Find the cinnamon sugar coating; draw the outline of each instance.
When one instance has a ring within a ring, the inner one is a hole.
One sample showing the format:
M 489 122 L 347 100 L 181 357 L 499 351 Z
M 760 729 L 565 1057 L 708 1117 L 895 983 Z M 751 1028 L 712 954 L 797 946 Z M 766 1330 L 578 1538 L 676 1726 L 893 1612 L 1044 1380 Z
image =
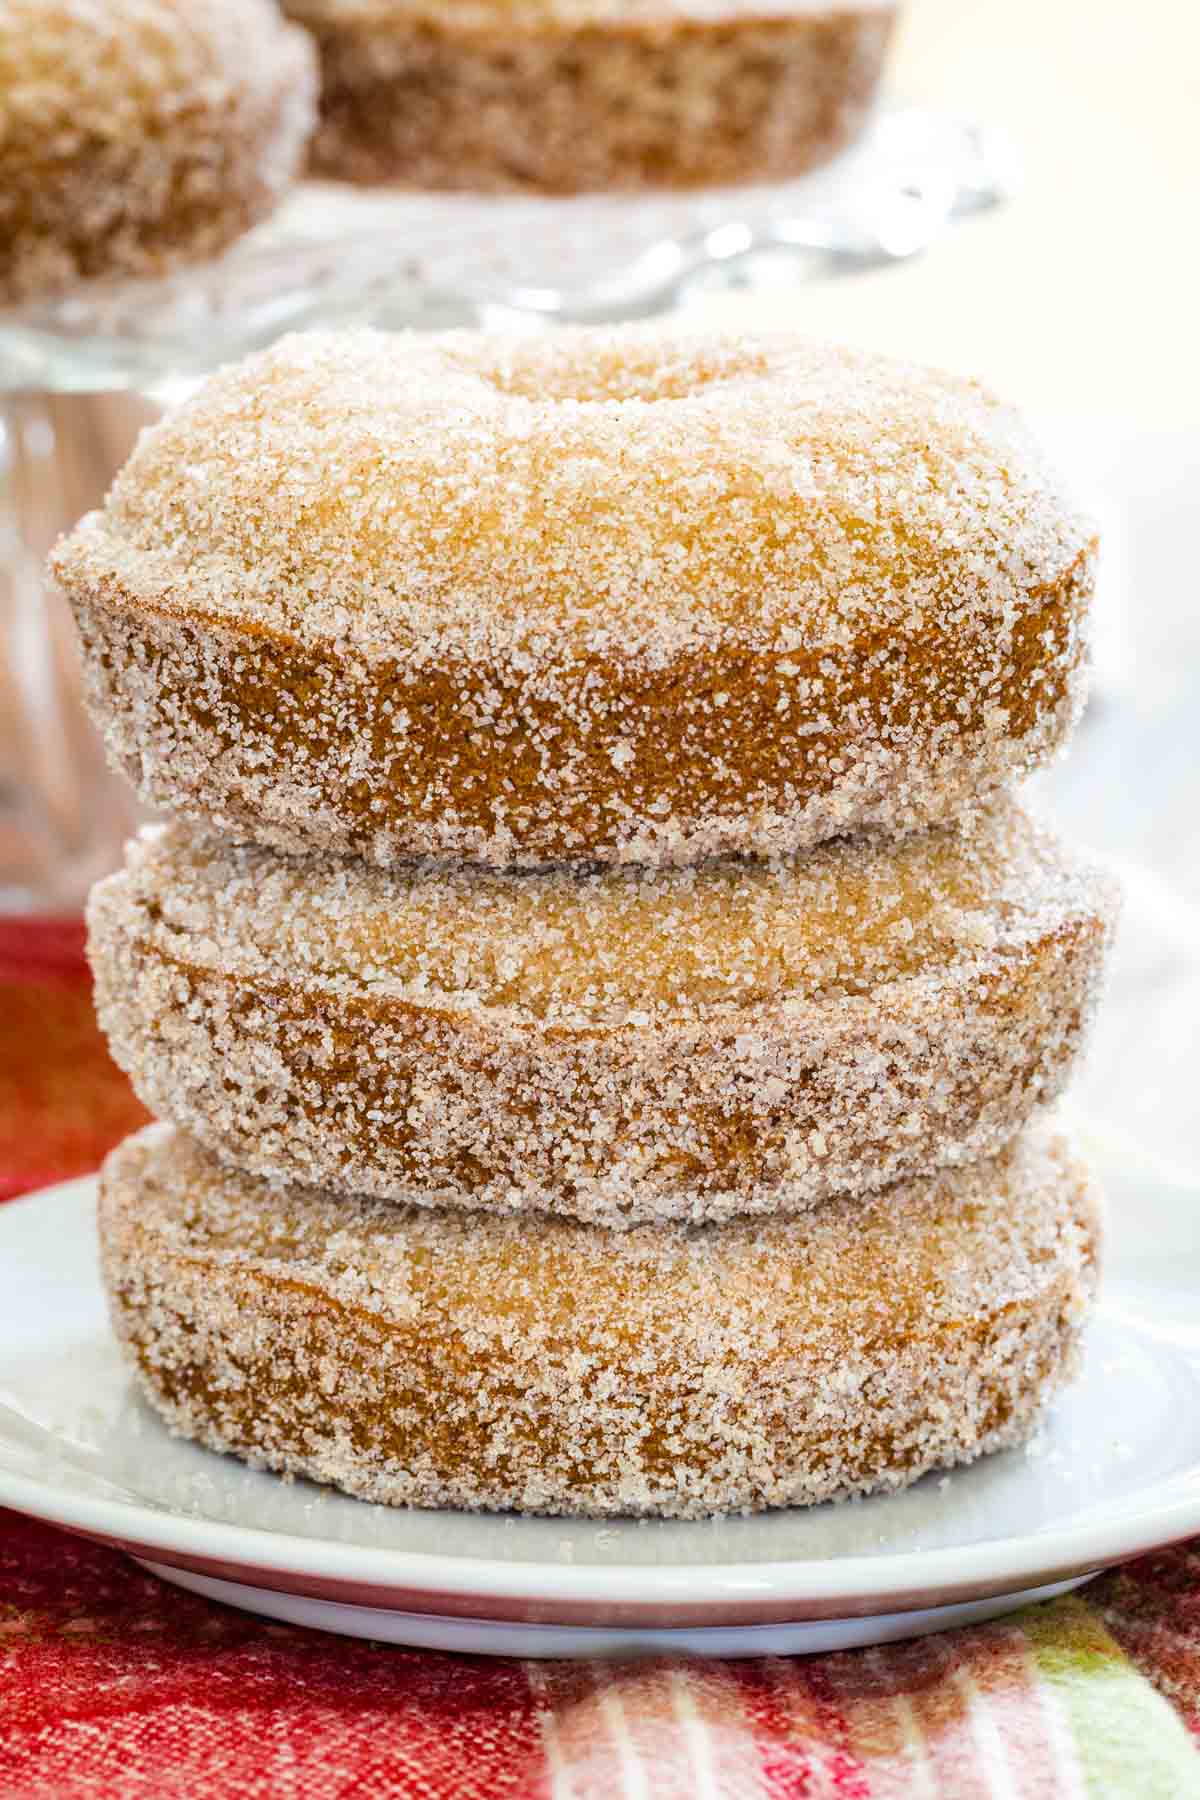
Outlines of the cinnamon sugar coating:
M 262 1466 L 309 1476 L 375 1502 L 557 1513 L 692 1516 L 814 1502 L 906 1482 L 1025 1438 L 1047 1399 L 1072 1372 L 1097 1273 L 1100 1216 L 1091 1184 L 1060 1141 L 1029 1135 L 993 1159 L 861 1199 L 836 1199 L 802 1219 L 649 1227 L 616 1235 L 585 1225 L 398 1207 L 301 1188 L 271 1187 L 220 1166 L 181 1134 L 156 1126 L 112 1154 L 101 1176 L 100 1241 L 114 1324 L 147 1396 L 174 1430 Z
M 1094 540 L 1013 414 L 971 382 L 785 336 L 698 335 L 661 327 L 565 331 L 532 341 L 499 333 L 298 335 L 222 374 L 143 438 L 105 504 L 57 548 L 52 568 L 72 598 L 85 647 L 92 701 L 114 757 L 149 800 L 238 840 L 394 862 L 413 856 L 463 857 L 500 866 L 560 859 L 677 863 L 731 851 L 779 855 L 865 826 L 904 833 L 944 820 L 1053 755 L 1081 706 Z
M 468 0 L 449 5 L 419 0 L 285 0 L 284 10 L 314 32 L 322 65 L 321 121 L 313 146 L 314 169 L 336 179 L 424 188 L 554 193 L 771 181 L 794 177 L 830 157 L 858 134 L 876 92 L 896 8 L 885 0 L 620 0 Z
M 317 80 L 313 49 L 304 32 L 283 23 L 270 0 L 0 0 L 0 304 L 19 304 L 67 290 L 83 279 L 153 276 L 219 251 L 271 210 L 297 171 L 314 124 Z
M 843 840 L 787 862 L 712 861 L 688 870 L 581 867 L 503 874 L 476 867 L 379 870 L 334 859 L 296 861 L 156 827 L 130 846 L 125 870 L 94 889 L 88 915 L 99 1018 L 142 1100 L 233 1164 L 261 1176 L 429 1205 L 564 1214 L 606 1225 L 800 1211 L 840 1191 L 857 1192 L 998 1150 L 1066 1081 L 1093 1009 L 1114 912 L 1112 885 L 1006 801 L 959 828 L 900 844 Z

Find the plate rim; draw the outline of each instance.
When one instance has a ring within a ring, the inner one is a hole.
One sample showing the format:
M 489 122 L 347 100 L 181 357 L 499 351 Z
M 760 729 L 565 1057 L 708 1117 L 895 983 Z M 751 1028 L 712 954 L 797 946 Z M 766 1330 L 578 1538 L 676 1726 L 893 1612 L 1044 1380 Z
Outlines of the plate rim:
M 0 1505 L 78 1533 L 132 1547 L 130 1553 L 168 1552 L 277 1576 L 438 1598 L 545 1606 L 598 1606 L 647 1613 L 668 1609 L 693 1619 L 720 1607 L 856 1605 L 869 1601 L 874 1610 L 904 1611 L 939 1603 L 940 1598 L 1033 1585 L 1108 1566 L 1200 1533 L 1200 1466 L 1191 1492 L 1105 1520 L 958 1547 L 814 1559 L 793 1558 L 743 1564 L 551 1564 L 420 1550 L 382 1549 L 280 1532 L 249 1524 L 208 1520 L 138 1502 L 73 1493 L 67 1485 L 0 1467 Z M 0 1218 L 40 1204 L 85 1205 L 95 1200 L 95 1174 L 54 1184 L 4 1203 Z

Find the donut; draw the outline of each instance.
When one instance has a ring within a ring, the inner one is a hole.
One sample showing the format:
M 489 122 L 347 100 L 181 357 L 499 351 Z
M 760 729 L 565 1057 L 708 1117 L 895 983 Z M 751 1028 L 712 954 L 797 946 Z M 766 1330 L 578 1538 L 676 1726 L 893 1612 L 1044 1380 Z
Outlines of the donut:
M 916 1180 L 865 1200 L 841 1196 L 803 1218 L 610 1232 L 584 1224 L 399 1207 L 310 1188 L 274 1186 L 222 1166 L 183 1134 L 153 1126 L 114 1151 L 102 1172 L 99 1223 L 102 1265 L 116 1331 L 147 1397 L 175 1431 L 264 1467 L 309 1477 L 378 1503 L 553 1513 L 695 1516 L 810 1503 L 904 1483 L 1026 1438 L 1048 1397 L 1075 1368 L 1078 1340 L 1096 1280 L 1100 1218 L 1089 1180 L 1060 1143 L 1034 1135 L 973 1166 Z
M 321 117 L 312 158 L 316 173 L 337 179 L 423 188 L 554 193 L 771 181 L 795 176 L 828 159 L 858 134 L 877 89 L 896 7 L 888 0 L 608 0 L 285 0 L 284 10 L 314 32 L 322 65 Z
M 93 890 L 88 916 L 98 1012 L 115 1057 L 150 1110 L 184 1128 L 226 1162 L 268 1179 L 419 1204 L 566 1215 L 604 1226 L 801 1211 L 833 1194 L 880 1188 L 900 1177 L 994 1153 L 1065 1084 L 1093 1009 L 1115 908 L 1111 884 L 1005 800 L 973 824 L 895 845 L 845 840 L 775 865 L 731 858 L 673 870 L 567 866 L 506 874 L 476 867 L 379 870 L 338 859 L 295 860 L 156 827 L 131 846 L 125 868 Z
M 462 858 L 504 867 L 560 860 L 670 864 L 726 853 L 781 855 L 860 828 L 905 834 L 948 819 L 1054 755 L 1081 708 L 1094 541 L 1012 414 L 973 383 L 786 336 L 704 335 L 661 327 L 566 330 L 531 340 L 501 333 L 298 335 L 222 374 L 142 438 L 105 503 L 58 546 L 51 567 L 75 606 L 94 714 L 144 799 L 228 836 L 292 852 L 331 851 L 385 864 L 415 857 Z
M 150 276 L 217 253 L 269 212 L 297 171 L 315 121 L 317 77 L 313 47 L 301 29 L 283 23 L 269 0 L 0 0 L 0 305 L 42 300 L 93 278 Z

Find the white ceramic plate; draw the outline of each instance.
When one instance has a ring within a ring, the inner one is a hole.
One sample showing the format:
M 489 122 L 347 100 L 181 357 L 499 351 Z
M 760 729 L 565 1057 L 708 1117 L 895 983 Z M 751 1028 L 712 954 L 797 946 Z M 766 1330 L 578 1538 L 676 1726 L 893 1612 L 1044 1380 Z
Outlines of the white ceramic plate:
M 1200 1193 L 1116 1165 L 1103 1169 L 1112 1213 L 1106 1298 L 1091 1332 L 1084 1378 L 1056 1406 L 1037 1444 L 880 1499 L 714 1522 L 585 1522 L 395 1510 L 367 1505 L 302 1482 L 287 1483 L 171 1438 L 134 1393 L 109 1333 L 95 1266 L 92 1181 L 75 1182 L 0 1208 L 0 1502 L 128 1550 L 171 1580 L 262 1613 L 375 1638 L 445 1648 L 517 1654 L 593 1654 L 668 1645 L 724 1654 L 838 1647 L 907 1635 L 997 1613 L 1131 1555 L 1200 1532 Z

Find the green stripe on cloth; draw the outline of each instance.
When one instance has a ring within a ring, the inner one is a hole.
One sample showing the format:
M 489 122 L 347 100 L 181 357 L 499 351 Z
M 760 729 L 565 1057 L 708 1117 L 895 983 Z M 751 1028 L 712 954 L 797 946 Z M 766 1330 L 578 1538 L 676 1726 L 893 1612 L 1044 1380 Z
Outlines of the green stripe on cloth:
M 1173 1709 L 1135 1668 L 1085 1599 L 1086 1590 L 1021 1613 L 1020 1621 L 1032 1647 L 1037 1673 L 1064 1714 L 1089 1800 L 1200 1800 L 1200 1761 L 1193 1742 Z

